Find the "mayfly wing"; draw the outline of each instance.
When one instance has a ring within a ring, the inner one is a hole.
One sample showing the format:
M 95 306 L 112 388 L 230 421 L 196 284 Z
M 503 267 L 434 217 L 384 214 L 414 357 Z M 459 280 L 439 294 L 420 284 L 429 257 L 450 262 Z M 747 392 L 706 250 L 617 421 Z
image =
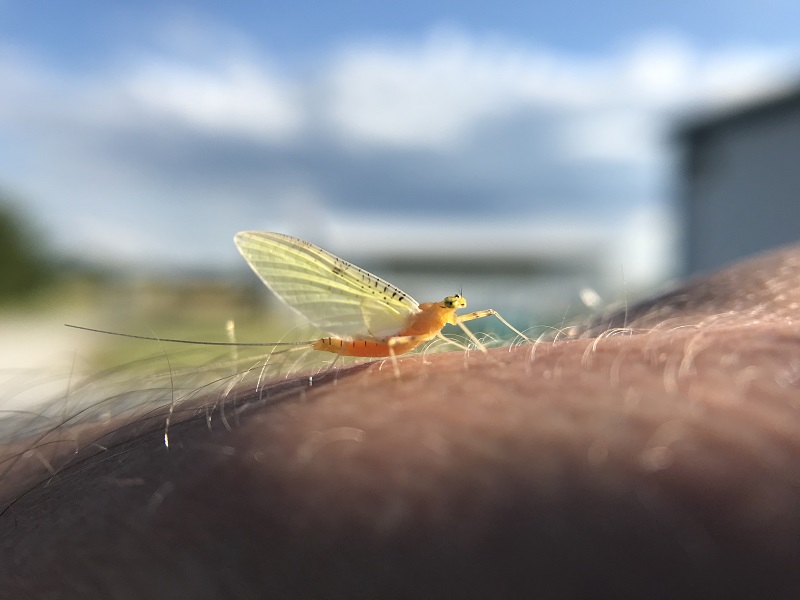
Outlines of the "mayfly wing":
M 254 271 L 271 290 L 289 306 L 324 331 L 342 338 L 383 338 L 398 334 L 406 324 L 410 315 L 419 312 L 418 303 L 394 285 L 310 243 L 284 234 L 252 231 L 239 232 L 234 239 L 237 248 Z

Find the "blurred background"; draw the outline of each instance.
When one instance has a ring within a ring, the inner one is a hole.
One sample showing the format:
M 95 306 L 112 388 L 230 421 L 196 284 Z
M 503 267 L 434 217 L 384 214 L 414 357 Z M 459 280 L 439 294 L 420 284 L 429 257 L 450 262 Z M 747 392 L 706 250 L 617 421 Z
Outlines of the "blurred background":
M 109 350 L 102 336 L 62 328 L 64 322 L 133 333 L 226 340 L 225 321 L 235 319 L 238 340 L 263 341 L 282 336 L 290 324 L 231 244 L 237 230 L 281 231 L 307 239 L 393 282 L 423 302 L 462 290 L 473 309 L 493 307 L 521 327 L 557 326 L 595 304 L 637 299 L 677 277 L 718 266 L 742 255 L 800 237 L 798 161 L 800 154 L 800 5 L 795 0 L 644 3 L 571 0 L 558 3 L 478 2 L 237 2 L 0 0 L 0 369 L 75 368 L 75 360 L 124 361 L 129 350 Z M 137 342 L 114 340 L 127 349 Z

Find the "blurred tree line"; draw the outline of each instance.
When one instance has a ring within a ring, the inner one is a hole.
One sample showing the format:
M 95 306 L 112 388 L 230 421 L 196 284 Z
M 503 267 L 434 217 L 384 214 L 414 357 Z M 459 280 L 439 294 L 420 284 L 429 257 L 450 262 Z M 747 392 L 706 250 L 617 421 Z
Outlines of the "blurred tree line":
M 55 278 L 56 271 L 51 261 L 45 254 L 41 238 L 4 197 L 0 196 L 0 303 L 5 303 L 24 300 L 51 283 Z

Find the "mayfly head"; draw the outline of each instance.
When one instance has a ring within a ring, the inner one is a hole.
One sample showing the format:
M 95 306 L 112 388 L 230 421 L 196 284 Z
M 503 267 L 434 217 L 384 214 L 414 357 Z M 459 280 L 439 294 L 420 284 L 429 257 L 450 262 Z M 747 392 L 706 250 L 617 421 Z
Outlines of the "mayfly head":
M 456 309 L 465 308 L 467 305 L 465 298 L 459 294 L 448 296 L 443 300 L 442 305 L 444 308 L 458 310 Z

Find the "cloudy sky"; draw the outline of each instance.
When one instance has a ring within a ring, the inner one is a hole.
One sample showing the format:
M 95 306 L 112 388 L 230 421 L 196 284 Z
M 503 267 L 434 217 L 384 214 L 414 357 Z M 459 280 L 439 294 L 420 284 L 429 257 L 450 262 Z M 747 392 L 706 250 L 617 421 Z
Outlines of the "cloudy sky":
M 626 238 L 646 265 L 663 260 L 669 244 L 668 222 L 675 195 L 675 149 L 671 138 L 678 122 L 766 95 L 800 80 L 799 5 L 795 0 L 715 0 L 708 2 L 594 2 L 575 0 L 553 3 L 447 1 L 369 2 L 225 2 L 0 0 L 0 189 L 24 206 L 51 248 L 95 259 L 174 266 L 227 265 L 238 259 L 230 238 L 242 228 L 287 231 L 322 241 L 328 229 L 387 231 L 393 244 L 424 243 L 413 231 L 448 231 L 457 237 L 460 226 L 485 224 L 488 244 L 505 222 L 573 231 L 583 223 Z

